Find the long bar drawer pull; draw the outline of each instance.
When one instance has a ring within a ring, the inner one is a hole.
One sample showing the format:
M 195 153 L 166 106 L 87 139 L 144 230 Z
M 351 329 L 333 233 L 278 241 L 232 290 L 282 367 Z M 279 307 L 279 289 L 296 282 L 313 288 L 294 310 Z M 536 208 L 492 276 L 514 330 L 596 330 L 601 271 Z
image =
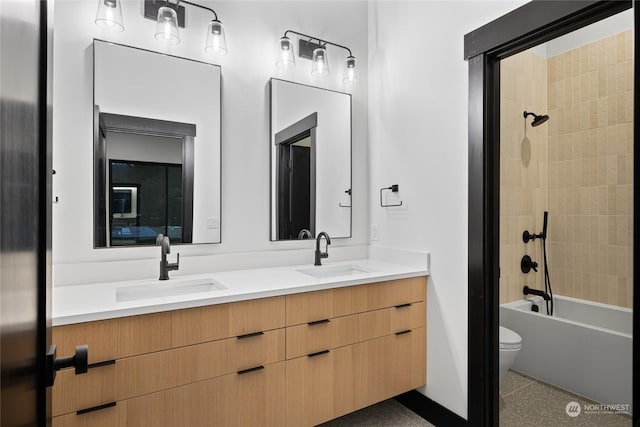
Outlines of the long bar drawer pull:
M 321 320 L 320 320 L 308 322 L 308 325 L 311 326 L 320 324 L 329 323 L 330 321 L 330 319 L 323 319 Z
M 117 403 L 116 401 L 96 406 L 84 409 L 79 410 L 75 413 L 78 415 L 81 415 L 93 412 L 112 407 L 116 407 Z
M 240 375 L 256 371 L 264 369 L 264 366 L 262 365 L 259 366 L 243 370 L 238 371 L 237 374 Z
M 309 354 L 308 355 L 309 358 L 315 357 L 321 355 L 330 353 L 330 350 L 324 350 L 322 351 L 321 351 Z
M 412 330 L 410 329 L 408 330 L 406 330 L 395 333 L 395 335 L 401 335 L 406 334 L 412 332 Z
M 257 332 L 241 335 L 237 336 L 237 339 L 243 339 L 258 336 L 264 335 L 264 332 L 260 331 L 261 332 Z
M 396 305 L 395 308 L 401 308 L 408 307 L 412 306 L 412 303 L 406 303 L 404 304 Z
M 116 364 L 116 360 L 109 360 L 105 361 L 94 363 L 88 365 L 88 369 L 97 368 L 105 366 L 114 365 Z

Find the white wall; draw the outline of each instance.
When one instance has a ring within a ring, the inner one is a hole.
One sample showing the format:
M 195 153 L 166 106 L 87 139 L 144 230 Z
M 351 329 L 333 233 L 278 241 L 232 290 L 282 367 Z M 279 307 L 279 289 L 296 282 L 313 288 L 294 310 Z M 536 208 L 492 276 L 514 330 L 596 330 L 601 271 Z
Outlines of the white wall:
M 370 223 L 379 225 L 380 240 L 372 245 L 424 250 L 431 252 L 431 275 L 428 280 L 427 335 L 427 387 L 421 391 L 429 397 L 466 418 L 467 408 L 467 262 L 468 138 L 467 131 L 468 67 L 463 58 L 463 35 L 525 3 L 521 1 L 429 1 L 415 2 L 395 1 L 371 3 L 369 9 L 369 95 L 370 211 Z M 399 198 L 404 202 L 400 208 L 380 208 L 377 191 L 392 184 L 400 184 Z
M 334 255 L 342 249 L 356 256 L 366 256 L 368 219 L 367 188 L 367 103 L 367 4 L 363 2 L 294 2 L 202 1 L 204 5 L 214 8 L 225 25 L 229 54 L 216 58 L 206 57 L 203 50 L 206 23 L 212 18 L 200 9 L 187 8 L 188 28 L 181 30 L 181 45 L 165 49 L 153 37 L 155 22 L 142 18 L 141 1 L 123 0 L 124 33 L 105 33 L 94 24 L 97 1 L 58 0 L 55 5 L 54 62 L 54 170 L 54 194 L 60 200 L 53 210 L 53 247 L 54 281 L 56 285 L 108 280 L 123 277 L 147 277 L 156 273 L 159 252 L 156 248 L 92 249 L 92 177 L 72 166 L 77 162 L 90 164 L 92 160 L 92 71 L 91 41 L 96 38 L 220 64 L 222 68 L 222 186 L 221 244 L 184 246 L 177 249 L 181 254 L 181 274 L 190 273 L 190 257 L 214 257 L 198 263 L 216 269 L 232 268 L 226 255 L 234 254 L 234 264 L 249 267 L 267 262 L 284 264 L 313 261 L 313 243 L 308 241 L 269 242 L 269 103 L 267 85 L 270 76 L 342 91 L 341 68 L 345 53 L 340 50 L 328 48 L 332 74 L 325 80 L 310 76 L 310 61 L 298 58 L 296 70 L 280 75 L 275 65 L 277 42 L 287 28 L 304 32 L 349 46 L 360 61 L 360 84 L 353 89 L 353 155 L 355 160 L 353 167 L 353 238 L 333 241 L 330 253 Z M 71 225 L 58 217 L 64 212 L 72 212 L 80 217 Z M 251 253 L 261 251 L 273 252 L 270 257 L 257 257 Z M 68 142 L 68 149 L 60 150 L 60 141 Z

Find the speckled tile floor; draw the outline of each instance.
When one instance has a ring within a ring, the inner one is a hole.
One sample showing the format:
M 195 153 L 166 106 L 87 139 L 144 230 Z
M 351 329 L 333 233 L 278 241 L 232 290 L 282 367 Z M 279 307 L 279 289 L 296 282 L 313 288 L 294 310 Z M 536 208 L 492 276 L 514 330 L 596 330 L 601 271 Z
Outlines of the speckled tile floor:
M 379 403 L 331 421 L 320 425 L 319 427 L 417 427 L 432 427 L 434 426 L 401 404 L 394 400 L 390 399 Z
M 588 414 L 583 412 L 574 417 L 567 416 L 566 407 L 569 402 L 577 402 L 583 410 L 585 404 L 590 404 L 594 402 L 548 384 L 509 370 L 500 388 L 500 427 L 555 427 L 574 426 L 597 427 L 631 427 L 632 423 L 631 417 L 625 415 L 593 413 Z

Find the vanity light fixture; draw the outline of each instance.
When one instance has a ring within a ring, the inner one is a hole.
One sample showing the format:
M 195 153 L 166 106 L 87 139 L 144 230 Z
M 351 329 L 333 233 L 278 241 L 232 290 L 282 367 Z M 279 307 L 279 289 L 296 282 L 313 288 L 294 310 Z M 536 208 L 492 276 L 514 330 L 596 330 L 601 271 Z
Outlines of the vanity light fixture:
M 226 38 L 224 26 L 218 19 L 217 13 L 213 9 L 185 0 L 179 0 L 175 3 L 165 0 L 144 0 L 144 17 L 156 21 L 155 38 L 163 43 L 180 44 L 179 28 L 185 28 L 185 7 L 180 4 L 194 6 L 208 11 L 213 14 L 213 19 L 207 25 L 204 51 L 210 53 L 227 54 Z M 123 31 L 121 0 L 98 0 L 98 7 L 95 22 L 99 27 L 114 31 Z
M 178 0 L 175 4 L 165 0 L 144 0 L 144 14 L 146 18 L 153 19 L 157 19 L 155 39 L 173 44 L 179 43 L 179 38 L 178 27 L 185 28 L 185 8 L 180 4 L 185 4 L 209 11 L 213 14 L 213 19 L 207 25 L 205 44 L 204 50 L 209 53 L 218 54 L 227 54 L 226 38 L 224 26 L 218 19 L 217 13 L 212 9 L 199 4 L 184 0 Z
M 345 66 L 343 78 L 343 83 L 357 83 L 359 80 L 359 74 L 356 65 L 356 59 L 352 54 L 351 50 L 347 47 L 292 30 L 287 30 L 279 41 L 279 57 L 276 63 L 277 67 L 290 68 L 295 67 L 295 58 L 292 41 L 288 36 L 289 33 L 301 36 L 298 43 L 298 56 L 302 58 L 310 59 L 312 62 L 311 74 L 315 76 L 328 76 L 330 73 L 326 46 L 331 45 L 345 50 L 349 53 L 345 61 Z
M 116 32 L 120 32 L 124 30 L 120 0 L 99 0 L 95 21 L 94 21 L 96 25 L 106 30 Z

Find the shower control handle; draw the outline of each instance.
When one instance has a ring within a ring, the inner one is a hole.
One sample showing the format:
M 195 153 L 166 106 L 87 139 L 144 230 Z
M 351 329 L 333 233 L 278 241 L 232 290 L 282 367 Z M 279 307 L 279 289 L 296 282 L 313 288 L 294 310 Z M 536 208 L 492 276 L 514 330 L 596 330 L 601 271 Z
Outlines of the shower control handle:
M 536 272 L 537 272 L 538 263 L 532 260 L 530 256 L 525 254 L 522 258 L 521 263 L 521 271 L 526 274 L 530 272 L 532 270 Z

